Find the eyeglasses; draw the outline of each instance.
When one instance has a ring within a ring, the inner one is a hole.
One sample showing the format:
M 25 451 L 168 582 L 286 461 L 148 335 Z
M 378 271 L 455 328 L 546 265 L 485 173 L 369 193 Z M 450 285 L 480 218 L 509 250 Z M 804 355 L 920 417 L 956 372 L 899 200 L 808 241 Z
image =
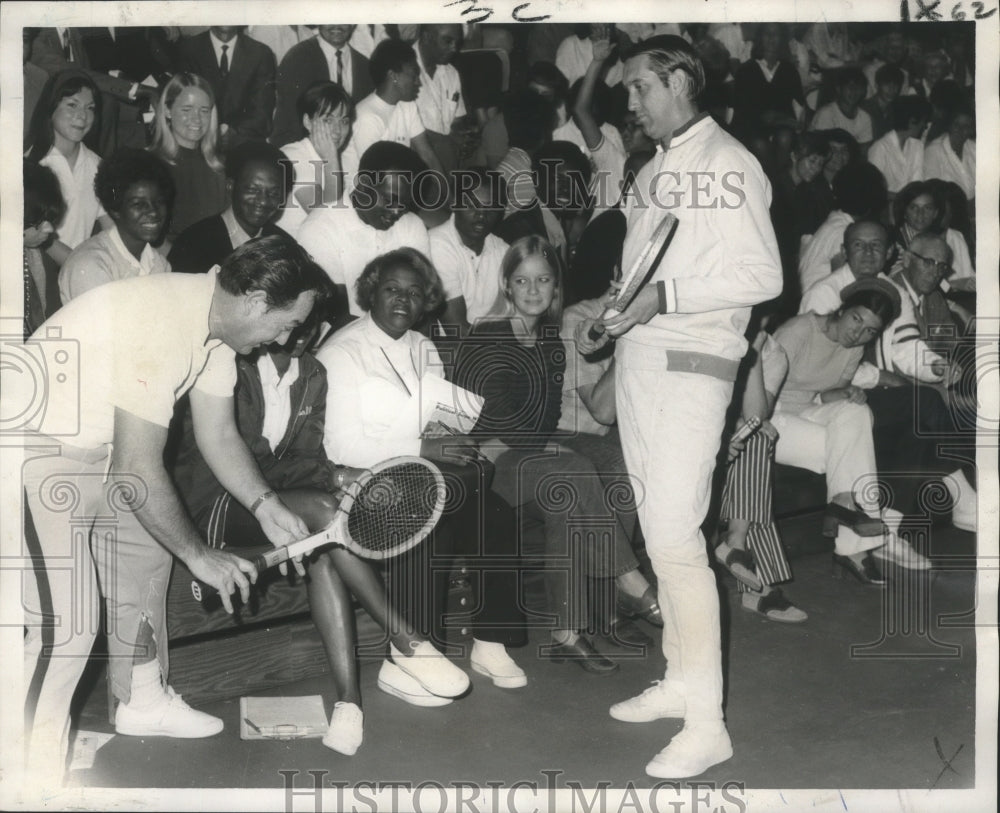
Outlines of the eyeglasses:
M 925 266 L 932 267 L 942 278 L 950 276 L 954 270 L 951 265 L 942 261 L 938 261 L 928 257 L 923 256 L 913 251 L 908 249 L 908 252 L 913 256 L 923 262 Z

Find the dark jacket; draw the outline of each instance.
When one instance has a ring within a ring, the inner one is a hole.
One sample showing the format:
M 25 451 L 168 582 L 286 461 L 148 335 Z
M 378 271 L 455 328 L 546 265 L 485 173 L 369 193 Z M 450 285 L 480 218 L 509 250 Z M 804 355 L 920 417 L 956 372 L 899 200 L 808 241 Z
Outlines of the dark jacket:
M 312 355 L 304 354 L 299 360 L 299 377 L 290 388 L 291 422 L 277 448 L 272 452 L 269 442 L 262 434 L 264 415 L 263 391 L 255 358 L 238 358 L 235 394 L 237 427 L 269 485 L 276 490 L 314 488 L 331 491 L 333 465 L 328 461 L 323 445 L 327 384 L 325 368 Z M 190 411 L 185 413 L 174 475 L 178 490 L 190 514 L 202 530 L 213 506 L 221 496 L 229 497 L 208 466 L 196 445 Z
M 225 142 L 229 147 L 250 139 L 262 140 L 268 138 L 271 132 L 273 110 L 275 105 L 275 89 L 276 67 L 274 55 L 269 47 L 244 34 L 239 35 L 231 41 L 229 73 L 224 79 L 209 34 L 207 31 L 181 41 L 178 60 L 180 70 L 197 74 L 207 80 L 216 96 L 219 124 L 227 124 L 229 128 Z
M 313 37 L 294 45 L 282 59 L 278 72 L 278 99 L 271 142 L 279 147 L 305 137 L 297 105 L 300 95 L 312 84 L 318 81 L 327 81 L 331 79 L 328 63 L 317 38 Z M 351 97 L 354 105 L 374 91 L 374 84 L 371 78 L 368 59 L 351 47 L 352 83 Z
M 234 249 L 221 214 L 201 220 L 186 228 L 176 239 L 168 255 L 172 271 L 186 273 L 204 273 L 222 262 Z M 266 224 L 261 231 L 261 236 L 276 234 L 291 238 L 278 225 Z

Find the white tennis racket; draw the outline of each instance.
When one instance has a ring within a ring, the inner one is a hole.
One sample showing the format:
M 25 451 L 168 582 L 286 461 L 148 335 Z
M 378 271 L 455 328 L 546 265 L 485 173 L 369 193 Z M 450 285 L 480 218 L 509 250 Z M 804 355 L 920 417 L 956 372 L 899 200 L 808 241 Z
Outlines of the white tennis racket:
M 339 545 L 366 559 L 383 560 L 398 556 L 419 544 L 437 524 L 445 504 L 447 493 L 444 479 L 438 467 L 424 458 L 403 456 L 389 459 L 372 467 L 345 489 L 334 518 L 325 529 L 304 539 L 276 548 L 225 548 L 230 552 L 252 561 L 259 572 L 291 559 L 307 554 L 323 546 Z M 199 602 L 206 593 L 215 593 L 214 589 L 194 579 L 191 584 L 193 597 Z
M 641 289 L 646 285 L 662 259 L 674 236 L 678 225 L 678 219 L 670 212 L 666 212 L 656 227 L 651 237 L 629 269 L 621 278 L 621 285 L 613 303 L 603 313 L 602 320 L 618 315 L 626 309 Z M 599 323 L 590 328 L 588 335 L 591 341 L 596 341 L 604 332 L 603 324 Z

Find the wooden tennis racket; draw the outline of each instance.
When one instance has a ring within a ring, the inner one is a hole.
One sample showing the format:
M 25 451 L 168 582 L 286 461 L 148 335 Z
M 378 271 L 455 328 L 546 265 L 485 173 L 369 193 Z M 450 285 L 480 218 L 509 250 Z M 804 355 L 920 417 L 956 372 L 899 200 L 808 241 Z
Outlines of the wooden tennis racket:
M 646 285 L 662 259 L 673 238 L 679 221 L 671 212 L 666 212 L 654 230 L 653 234 L 636 259 L 620 280 L 621 285 L 613 303 L 603 313 L 602 320 L 618 315 L 624 311 L 635 298 L 639 291 Z M 605 331 L 603 324 L 597 323 L 587 333 L 591 341 L 596 341 Z
M 424 458 L 401 456 L 381 462 L 365 472 L 344 490 L 335 517 L 324 530 L 296 542 L 281 547 L 241 549 L 227 546 L 226 551 L 248 558 L 260 572 L 327 545 L 339 545 L 366 559 L 385 560 L 402 554 L 419 544 L 436 525 L 443 511 L 447 494 L 444 478 L 437 466 Z M 216 590 L 194 579 L 191 584 L 193 597 L 199 601 Z

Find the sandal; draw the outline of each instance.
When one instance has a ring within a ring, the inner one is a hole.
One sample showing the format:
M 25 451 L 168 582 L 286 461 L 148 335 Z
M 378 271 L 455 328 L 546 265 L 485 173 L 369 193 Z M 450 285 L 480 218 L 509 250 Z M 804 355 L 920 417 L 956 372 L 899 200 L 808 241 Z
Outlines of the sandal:
M 764 595 L 756 596 L 749 594 L 743 594 L 742 605 L 744 609 L 758 614 L 770 620 L 786 623 L 803 623 L 808 617 L 806 613 L 792 604 L 784 595 L 781 590 L 776 588 Z
M 882 535 L 886 528 L 881 518 L 871 517 L 861 511 L 848 508 L 832 501 L 826 508 L 826 516 L 834 519 L 840 524 L 849 528 L 862 537 L 869 537 Z
M 722 542 L 715 549 L 714 554 L 719 563 L 723 565 L 729 573 L 741 583 L 755 592 L 760 592 L 764 586 L 756 572 L 752 557 L 748 551 L 732 547 L 726 542 Z

